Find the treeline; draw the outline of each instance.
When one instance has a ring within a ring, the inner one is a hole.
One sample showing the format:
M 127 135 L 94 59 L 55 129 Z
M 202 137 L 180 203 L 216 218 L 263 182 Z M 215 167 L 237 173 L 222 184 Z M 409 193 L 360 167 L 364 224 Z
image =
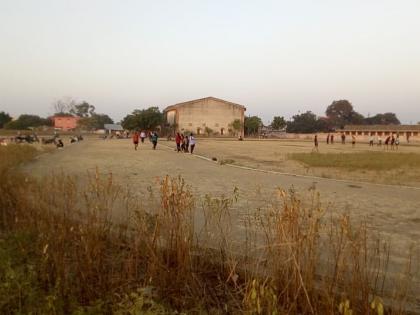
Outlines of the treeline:
M 113 123 L 113 120 L 106 114 L 96 113 L 94 106 L 85 101 L 77 102 L 70 98 L 64 98 L 53 103 L 54 115 L 65 116 L 76 116 L 80 118 L 78 121 L 78 127 L 85 130 L 94 130 L 103 128 L 104 124 Z M 48 117 L 44 118 L 37 115 L 25 114 L 20 115 L 17 119 L 13 120 L 11 116 L 3 110 L 0 114 L 0 128 L 16 130 L 25 130 L 33 128 L 37 128 L 43 126 L 53 126 L 54 124 L 52 117 Z
M 287 121 L 282 117 L 274 117 L 270 127 L 277 130 L 284 129 L 288 132 L 293 133 L 302 133 L 325 132 L 337 130 L 344 128 L 345 125 L 369 125 L 380 124 L 378 125 L 401 124 L 395 113 L 379 113 L 370 117 L 365 117 L 361 114 L 355 111 L 352 104 L 347 100 L 339 100 L 337 101 L 333 101 L 331 105 L 328 106 L 325 113 L 326 117 L 319 117 L 310 111 L 294 115 L 291 120 Z

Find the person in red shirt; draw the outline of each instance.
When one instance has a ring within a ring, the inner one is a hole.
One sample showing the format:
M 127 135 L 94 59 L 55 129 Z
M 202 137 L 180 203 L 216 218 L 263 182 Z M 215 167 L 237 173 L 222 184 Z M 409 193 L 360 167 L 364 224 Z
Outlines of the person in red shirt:
M 181 150 L 181 145 L 182 139 L 180 133 L 179 135 L 179 131 L 176 135 L 175 140 L 176 144 L 176 148 L 177 152 L 180 152 Z
M 139 135 L 138 131 L 135 131 L 132 137 L 132 140 L 134 145 L 134 149 L 137 150 L 139 142 Z

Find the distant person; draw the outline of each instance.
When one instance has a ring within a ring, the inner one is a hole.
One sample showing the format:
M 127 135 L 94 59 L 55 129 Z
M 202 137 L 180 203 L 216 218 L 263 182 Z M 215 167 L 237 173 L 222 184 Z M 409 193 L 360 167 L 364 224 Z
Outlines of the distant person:
M 187 134 L 184 138 L 185 142 L 185 151 L 183 152 L 188 153 L 189 151 L 189 149 L 190 139 L 188 135 Z
M 356 139 L 355 135 L 352 135 L 352 147 L 355 147 L 356 143 Z
M 331 134 L 330 139 L 330 143 L 333 144 L 334 144 L 334 134 Z
M 345 133 L 342 133 L 341 136 L 341 143 L 344 144 L 345 144 L 346 140 L 346 136 Z
M 398 134 L 395 140 L 395 145 L 397 151 L 400 143 L 399 136 Z
M 180 152 L 181 150 L 181 144 L 182 138 L 179 132 L 177 132 L 175 139 L 176 144 L 176 148 L 177 152 Z
M 326 140 L 327 146 L 329 144 L 330 140 L 330 134 L 328 134 Z
M 193 154 L 196 143 L 195 139 L 193 135 L 193 133 L 191 133 L 189 137 L 190 153 Z
M 372 147 L 374 146 L 374 137 L 371 135 L 369 139 L 369 146 Z
M 382 137 L 380 136 L 379 135 L 377 145 L 381 147 L 382 145 Z
M 318 152 L 318 138 L 316 134 L 314 137 L 314 150 Z
M 185 152 L 185 144 L 186 142 L 184 134 L 181 134 L 181 151 L 184 152 Z
M 146 134 L 144 130 L 142 130 L 140 134 L 140 138 L 142 143 L 144 143 L 145 137 L 146 139 Z
M 61 139 L 58 139 L 56 143 L 56 147 L 59 148 L 63 148 L 64 146 L 64 144 Z
M 389 145 L 391 137 L 389 135 L 385 140 L 384 145 L 385 143 L 385 148 L 388 149 L 389 149 Z
M 391 145 L 391 150 L 394 150 L 395 140 L 395 139 L 394 135 L 392 135 L 390 143 Z
M 406 139 L 407 143 L 410 143 L 410 135 L 407 131 L 406 135 Z
M 158 136 L 156 132 L 152 132 L 154 133 L 151 133 L 151 141 L 153 145 L 153 150 L 155 150 L 157 145 L 158 140 Z
M 132 136 L 132 140 L 134 145 L 134 149 L 137 150 L 139 142 L 139 135 L 138 131 L 135 131 Z

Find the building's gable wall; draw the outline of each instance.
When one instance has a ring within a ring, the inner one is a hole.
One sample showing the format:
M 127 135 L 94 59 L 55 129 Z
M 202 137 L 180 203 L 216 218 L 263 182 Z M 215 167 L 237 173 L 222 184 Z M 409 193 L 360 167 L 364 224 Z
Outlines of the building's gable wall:
M 230 103 L 221 101 L 216 99 L 208 98 L 196 102 L 186 103 L 176 107 L 176 122 L 180 131 L 184 132 L 189 131 L 195 133 L 199 132 L 204 135 L 206 126 L 216 133 L 221 134 L 223 129 L 224 136 L 229 134 L 230 124 L 236 119 L 240 119 L 243 123 L 244 115 L 244 107 Z

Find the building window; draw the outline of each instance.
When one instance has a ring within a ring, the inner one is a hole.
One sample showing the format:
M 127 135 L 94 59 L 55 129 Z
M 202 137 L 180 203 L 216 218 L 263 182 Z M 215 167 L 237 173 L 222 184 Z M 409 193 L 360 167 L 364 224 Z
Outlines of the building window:
M 365 137 L 366 136 L 369 135 L 369 132 L 364 132 Z
M 356 135 L 356 132 L 354 131 L 351 132 L 352 135 Z
M 385 135 L 389 135 L 391 133 L 389 132 L 385 132 Z
M 358 135 L 362 135 L 362 132 L 360 131 L 357 132 Z
M 192 126 L 192 123 L 187 124 L 190 126 Z
M 418 132 L 414 132 L 413 134 L 414 136 L 418 136 Z
M 346 135 L 350 135 L 350 132 L 348 131 L 345 132 Z
M 206 127 L 206 123 L 203 123 L 202 126 L 205 127 Z
M 217 123 L 216 122 L 215 127 L 219 127 L 219 124 Z
M 197 130 L 197 135 L 200 135 L 201 133 L 201 128 L 198 127 Z

